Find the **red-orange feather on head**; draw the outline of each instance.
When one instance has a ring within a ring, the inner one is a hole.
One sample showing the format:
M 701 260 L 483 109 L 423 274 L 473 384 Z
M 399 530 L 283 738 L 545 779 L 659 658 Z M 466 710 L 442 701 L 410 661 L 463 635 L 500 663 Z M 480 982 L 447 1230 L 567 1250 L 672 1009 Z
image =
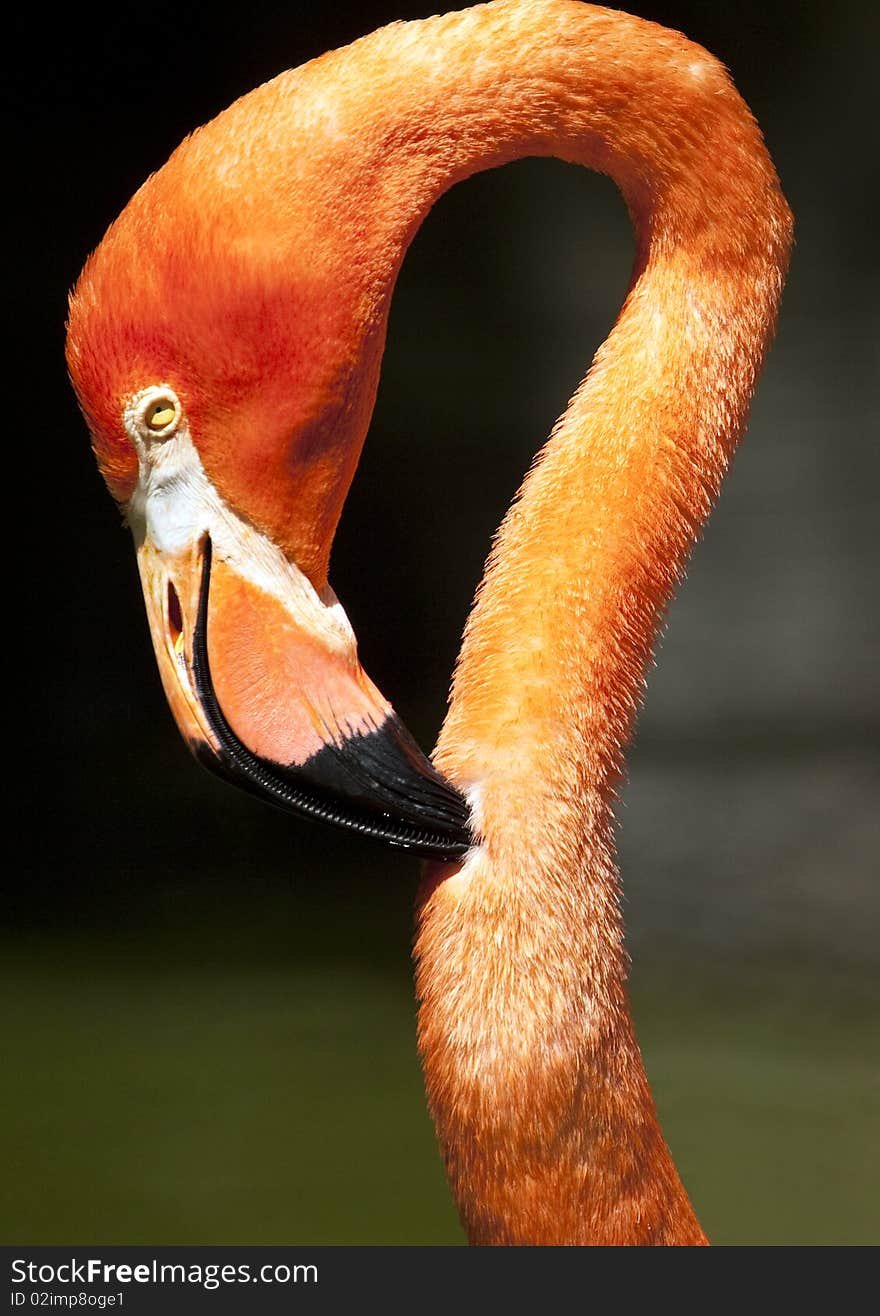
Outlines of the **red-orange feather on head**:
M 279 153 L 254 150 L 265 102 L 293 96 L 293 75 L 283 75 L 189 138 L 139 190 L 88 262 L 71 298 L 67 351 L 69 371 L 91 431 L 98 462 L 112 495 L 123 504 L 132 496 L 138 476 L 137 458 L 121 421 L 126 404 L 145 386 L 165 383 L 177 392 L 207 474 L 232 509 L 271 537 L 319 587 L 324 581 L 330 543 L 370 417 L 385 325 L 346 254 L 350 219 L 340 205 L 340 188 L 332 173 L 308 168 L 304 145 L 301 187 L 290 181 L 290 141 L 285 142 L 286 169 L 273 172 L 271 159 Z

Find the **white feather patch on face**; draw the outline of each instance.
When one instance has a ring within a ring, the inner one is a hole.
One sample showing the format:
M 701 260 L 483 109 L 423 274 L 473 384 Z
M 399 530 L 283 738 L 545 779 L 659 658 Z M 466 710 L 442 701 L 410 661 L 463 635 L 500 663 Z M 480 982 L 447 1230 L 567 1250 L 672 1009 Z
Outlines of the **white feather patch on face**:
M 351 653 L 357 642 L 344 610 L 329 585 L 319 594 L 298 567 L 267 537 L 234 513 L 225 503 L 205 471 L 183 415 L 166 430 L 153 433 L 145 420 L 157 399 L 176 398 L 172 389 L 157 385 L 139 392 L 124 412 L 123 421 L 138 457 L 140 478 L 125 511 L 138 548 L 147 542 L 156 553 L 172 559 L 196 547 L 206 533 L 210 535 L 213 553 L 245 579 L 282 603 L 298 620 L 340 652 Z

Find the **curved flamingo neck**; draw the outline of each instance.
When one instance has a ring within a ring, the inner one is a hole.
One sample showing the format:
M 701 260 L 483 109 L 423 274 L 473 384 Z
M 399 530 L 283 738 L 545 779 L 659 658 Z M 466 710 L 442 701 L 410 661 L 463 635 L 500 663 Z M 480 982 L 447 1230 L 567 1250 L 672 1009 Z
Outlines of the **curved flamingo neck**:
M 147 381 L 164 380 L 183 399 L 206 473 L 229 508 L 266 535 L 321 589 L 334 530 L 371 414 L 394 280 L 410 239 L 440 193 L 470 174 L 527 155 L 552 155 L 611 174 L 626 198 L 638 234 L 635 275 L 619 320 L 537 461 L 501 528 L 465 636 L 435 761 L 473 801 L 480 842 L 463 865 L 431 871 L 421 899 L 417 947 L 420 1033 L 429 1099 L 459 1210 L 473 1241 L 488 1243 L 694 1243 L 705 1242 L 660 1134 L 629 1015 L 610 804 L 661 614 L 728 466 L 773 327 L 790 241 L 790 217 L 757 127 L 717 61 L 679 35 L 629 16 L 565 0 L 500 0 L 474 10 L 387 28 L 259 88 L 191 137 L 140 190 L 87 266 L 70 309 L 69 363 L 106 477 L 117 498 L 130 498 L 137 467 L 119 426 L 120 402 Z
M 376 47 L 371 83 L 388 105 L 373 166 L 377 215 L 388 218 L 386 275 L 437 195 L 461 177 L 520 156 L 548 153 L 610 173 L 624 192 L 637 229 L 636 273 L 619 321 L 526 480 L 498 535 L 467 629 L 435 761 L 474 803 L 481 844 L 463 865 L 430 871 L 420 904 L 417 946 L 420 1034 L 429 1098 L 453 1190 L 471 1241 L 482 1243 L 705 1243 L 658 1127 L 628 1009 L 610 806 L 662 611 L 718 490 L 741 429 L 772 330 L 788 257 L 791 219 L 756 125 L 717 61 L 682 37 L 627 16 L 559 0 L 498 4 L 393 31 L 394 69 Z

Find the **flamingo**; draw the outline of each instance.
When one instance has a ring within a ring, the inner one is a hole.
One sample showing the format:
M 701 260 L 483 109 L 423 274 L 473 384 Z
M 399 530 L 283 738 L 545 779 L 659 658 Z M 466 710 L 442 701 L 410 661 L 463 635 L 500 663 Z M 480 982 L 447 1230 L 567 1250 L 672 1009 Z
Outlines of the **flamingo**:
M 702 1245 L 707 1242 L 659 1128 L 628 1005 L 611 806 L 661 616 L 715 497 L 741 432 L 774 326 L 791 243 L 791 216 L 758 128 L 719 61 L 680 34 L 622 13 L 566 0 L 502 0 L 460 12 L 390 26 L 256 88 L 188 138 L 134 196 L 87 262 L 70 301 L 68 367 L 106 484 L 132 528 L 156 656 L 170 707 L 196 758 L 263 799 L 407 849 L 428 860 L 417 903 L 418 1034 L 429 1103 L 452 1192 L 472 1244 Z M 526 155 L 551 155 L 610 174 L 624 195 L 637 236 L 633 278 L 617 322 L 525 480 L 495 539 L 462 642 L 446 720 L 429 761 L 358 663 L 355 635 L 327 580 L 331 543 L 372 414 L 393 286 L 407 246 L 434 201 L 457 180 Z

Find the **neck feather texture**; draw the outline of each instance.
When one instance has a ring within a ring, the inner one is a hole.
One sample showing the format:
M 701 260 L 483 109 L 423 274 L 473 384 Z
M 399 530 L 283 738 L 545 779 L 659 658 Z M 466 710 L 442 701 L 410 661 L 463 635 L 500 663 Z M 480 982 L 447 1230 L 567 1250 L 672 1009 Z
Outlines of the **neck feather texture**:
M 388 199 L 388 247 L 398 258 L 435 197 L 461 177 L 524 155 L 550 154 L 609 173 L 624 192 L 637 232 L 636 272 L 619 320 L 523 485 L 495 543 L 466 633 L 435 761 L 474 802 L 481 844 L 462 865 L 431 869 L 420 900 L 417 946 L 420 1036 L 430 1104 L 462 1219 L 472 1242 L 502 1244 L 699 1244 L 705 1241 L 659 1130 L 629 1013 L 610 808 L 661 614 L 715 496 L 741 430 L 775 320 L 790 242 L 790 216 L 757 128 L 719 63 L 679 35 L 624 15 L 560 0 L 500 4 L 393 30 L 369 49 L 369 63 L 386 115 L 374 166 L 379 210 Z

